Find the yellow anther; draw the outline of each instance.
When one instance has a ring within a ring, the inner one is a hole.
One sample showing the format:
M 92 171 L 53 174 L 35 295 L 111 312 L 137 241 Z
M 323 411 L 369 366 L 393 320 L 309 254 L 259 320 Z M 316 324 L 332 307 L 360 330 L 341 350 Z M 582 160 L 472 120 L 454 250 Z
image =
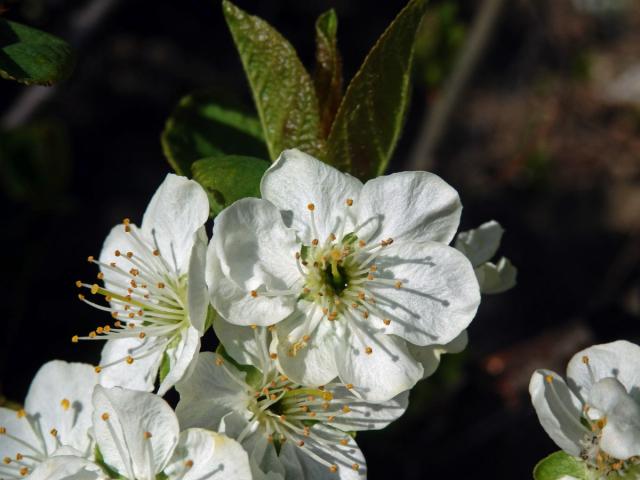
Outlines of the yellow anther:
M 335 420 L 335 416 L 332 415 L 328 417 L 327 420 L 329 422 L 331 422 Z
M 26 467 L 22 467 L 19 472 L 21 476 L 27 476 L 29 472 L 29 469 Z
M 100 286 L 96 284 L 92 284 L 91 289 L 90 288 L 91 293 L 95 295 L 99 290 Z
M 166 288 L 165 287 L 165 284 L 163 282 L 159 282 L 157 285 L 157 288 L 162 289 Z
M 20 409 L 16 412 L 17 418 L 24 418 L 26 415 L 26 411 L 24 409 Z
M 98 272 L 97 277 L 99 280 L 103 280 L 104 278 L 104 273 L 102 272 Z
M 126 363 L 130 365 L 134 363 L 134 358 L 131 356 L 127 356 L 126 359 Z
M 67 411 L 70 407 L 70 401 L 67 399 L 65 398 L 61 400 L 61 405 L 63 409 L 63 410 Z
M 257 329 L 257 325 L 255 324 L 251 324 L 249 325 L 251 329 L 255 330 Z
M 160 255 L 160 251 L 156 249 L 155 250 L 154 249 L 152 253 L 154 256 L 158 256 Z
M 21 453 L 17 453 L 15 458 L 17 462 L 18 461 L 23 460 L 24 457 L 23 456 Z
M 58 433 L 57 429 L 53 428 L 52 428 L 49 433 L 54 437 L 55 437 L 59 434 Z
M 99 326 L 96 330 L 97 334 L 103 334 L 104 330 L 103 327 Z
M 337 465 L 334 464 L 329 467 L 330 472 L 335 473 L 339 470 L 338 469 Z
M 396 281 L 394 285 L 396 287 L 394 288 L 400 289 L 402 286 L 403 285 L 401 281 Z
M 351 412 L 351 410 L 349 406 L 348 405 L 344 405 L 341 410 L 342 410 L 342 412 L 346 414 L 347 413 Z
M 333 398 L 333 394 L 330 392 L 326 391 L 322 393 L 322 398 L 327 401 L 331 401 Z
M 278 357 L 277 353 L 272 352 L 271 354 L 270 352 L 270 358 L 274 360 L 278 358 Z
M 308 210 L 313 211 L 315 210 L 315 205 L 313 203 L 309 203 L 307 206 Z
M 101 415 L 101 419 L 104 421 L 108 421 L 110 417 L 109 413 L 105 412 Z
M 145 433 L 144 431 L 144 438 L 148 440 L 148 439 L 152 438 L 152 434 L 150 432 L 146 431 Z
M 109 333 L 111 329 L 110 325 L 105 325 L 103 328 L 104 333 Z
M 553 382 L 553 377 L 552 375 L 548 375 L 546 376 L 545 377 L 545 381 L 550 384 Z
M 129 258 L 129 259 L 133 257 L 133 252 L 129 251 L 126 254 L 127 258 Z
M 72 336 L 72 340 L 71 338 L 72 343 L 77 343 L 79 342 L 79 338 L 78 335 L 76 335 Z
M 6 434 L 6 427 L 0 427 L 0 435 L 2 435 Z
M 340 440 L 339 443 L 344 446 L 347 446 L 349 442 L 348 443 L 348 439 L 344 438 Z
M 354 471 L 359 471 L 360 467 L 360 465 L 356 463 L 353 463 L 355 464 L 351 464 L 353 465 L 351 466 Z
M 298 440 L 298 445 L 299 447 L 303 447 L 305 444 L 304 440 L 300 440 L 299 442 Z
M 589 365 L 589 357 L 585 355 L 585 356 L 582 357 L 582 362 L 587 365 Z
M 144 332 L 140 332 L 138 336 L 140 339 L 144 339 L 146 337 L 146 333 Z
M 302 339 L 303 339 L 304 342 L 308 342 L 309 341 L 311 337 L 308 335 L 303 335 Z
M 9 464 L 10 464 L 12 460 L 8 457 L 4 457 L 3 459 L 3 463 L 8 465 Z
M 372 354 L 373 351 L 371 347 L 367 346 L 365 349 L 365 353 L 369 355 Z
M 383 323 L 387 326 L 390 325 L 391 321 L 392 320 L 387 319 L 383 319 Z
M 186 460 L 184 464 L 185 466 L 185 467 L 189 469 L 193 467 L 194 463 L 193 461 L 189 459 L 190 460 Z
M 371 281 L 374 280 L 374 275 L 370 273 L 367 276 L 367 280 Z
M 94 258 L 93 256 L 89 256 L 88 255 L 87 260 L 89 263 L 93 263 L 94 262 Z
M 81 288 L 83 286 L 81 281 L 79 280 L 78 279 L 75 283 L 75 284 L 77 288 Z
M 313 246 L 317 246 L 319 244 L 319 240 L 317 239 L 313 239 L 311 243 Z
M 78 298 L 81 300 L 84 300 L 85 298 L 86 297 L 82 294 L 78 294 Z
M 280 415 L 279 417 L 279 421 L 282 423 L 286 422 L 286 416 L 284 415 Z
M 117 257 L 121 256 L 121 252 L 119 250 L 115 250 L 114 255 Z
M 256 298 L 258 295 L 257 291 L 255 290 L 251 290 L 250 293 L 251 297 Z
M 362 315 L 364 319 L 368 319 L 369 315 L 368 310 L 367 312 L 366 310 L 362 312 Z
M 95 365 L 94 370 L 96 373 L 100 373 L 102 371 L 102 367 L 98 366 L 96 366 Z
M 353 384 L 349 383 L 347 384 L 345 384 L 345 388 L 349 389 L 353 389 Z
M 349 198 L 346 201 L 346 205 L 348 206 L 352 206 L 353 204 L 353 199 Z
M 218 366 L 221 366 L 224 362 L 222 358 L 223 357 L 217 356 L 215 360 L 215 364 Z
M 374 264 L 370 266 L 369 269 L 372 272 L 376 272 L 377 270 L 377 265 Z
M 91 331 L 91 333 L 90 331 L 88 335 L 89 337 L 90 338 L 94 338 L 98 335 L 97 334 L 95 331 Z
M 365 247 L 366 243 L 365 241 L 361 240 L 359 240 L 358 243 L 359 247 L 361 248 Z
M 119 328 L 121 328 L 122 325 L 121 321 L 118 320 L 114 322 L 114 327 Z M 114 318 L 117 317 L 117 313 L 118 312 L 113 312 L 116 313 L 116 316 L 115 314 Z

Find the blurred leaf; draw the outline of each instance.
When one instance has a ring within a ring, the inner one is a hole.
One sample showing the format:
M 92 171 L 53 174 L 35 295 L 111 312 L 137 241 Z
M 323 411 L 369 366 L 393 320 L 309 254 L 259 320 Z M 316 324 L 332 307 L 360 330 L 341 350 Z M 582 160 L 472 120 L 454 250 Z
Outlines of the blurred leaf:
M 59 122 L 52 121 L 34 124 L 6 131 L 0 133 L 0 184 L 4 192 L 14 201 L 31 203 L 34 208 L 43 209 L 51 209 L 59 207 L 68 183 L 70 171 L 70 161 L 68 141 L 66 133 Z
M 192 166 L 193 178 L 204 187 L 209 197 L 212 214 L 215 215 L 235 201 L 247 197 L 260 197 L 260 181 L 264 173 L 269 166 L 268 162 L 257 158 L 235 155 L 221 155 L 195 161 Z
M 74 61 L 71 47 L 62 39 L 36 29 L 0 18 L 0 76 L 7 79 L 11 79 L 26 84 L 51 85 L 67 78 L 73 69 Z
M 381 174 L 385 171 L 401 132 L 408 105 L 411 67 L 415 36 L 425 10 L 426 0 L 411 0 L 382 35 L 367 56 L 363 64 L 350 83 L 340 106 L 328 140 L 328 162 L 363 179 L 367 179 Z
M 223 100 L 222 94 L 207 90 L 189 95 L 181 99 L 165 126 L 161 139 L 164 152 L 170 164 L 178 174 L 189 176 L 194 161 L 207 157 L 222 154 L 240 154 L 268 158 L 268 154 L 259 120 L 255 116 L 240 111 L 227 100 Z
M 295 147 L 321 159 L 325 157 L 325 147 L 321 131 L 317 97 L 311 79 L 290 43 L 268 24 L 260 18 L 248 15 L 230 2 L 225 0 L 223 4 L 224 14 L 243 64 L 262 125 L 270 156 L 273 161 L 285 149 Z
M 533 475 L 535 480 L 559 480 L 565 476 L 570 476 L 580 480 L 587 480 L 591 478 L 588 471 L 586 464 L 582 461 L 574 457 L 569 455 L 563 451 L 558 451 L 541 460 L 534 468 Z
M 325 138 L 328 136 L 342 97 L 342 61 L 337 44 L 337 34 L 338 20 L 335 11 L 331 9 L 320 16 L 316 23 L 316 68 L 314 74 L 314 82 L 320 108 L 320 115 L 322 131 Z
M 165 379 L 169 373 L 171 365 L 170 357 L 169 356 L 166 351 L 163 354 L 160 366 L 158 372 L 159 378 L 159 382 L 162 383 Z

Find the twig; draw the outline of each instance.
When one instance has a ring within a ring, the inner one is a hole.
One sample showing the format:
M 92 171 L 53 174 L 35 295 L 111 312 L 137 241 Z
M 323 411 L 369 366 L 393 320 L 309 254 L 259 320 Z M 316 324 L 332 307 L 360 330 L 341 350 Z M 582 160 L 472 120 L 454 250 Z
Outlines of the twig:
M 433 165 L 433 156 L 441 140 L 445 135 L 451 115 L 476 67 L 484 53 L 497 23 L 501 11 L 507 0 L 485 0 L 473 23 L 464 47 L 445 86 L 444 90 L 431 109 L 426 110 L 421 123 L 421 129 L 416 142 L 409 153 L 409 170 L 429 170 Z

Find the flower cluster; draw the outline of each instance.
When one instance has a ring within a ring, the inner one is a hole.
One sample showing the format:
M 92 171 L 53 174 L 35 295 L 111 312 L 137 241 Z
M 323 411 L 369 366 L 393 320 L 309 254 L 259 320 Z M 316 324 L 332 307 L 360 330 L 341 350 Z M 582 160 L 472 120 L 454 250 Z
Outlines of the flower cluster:
M 638 478 L 640 461 L 640 398 L 638 394 L 640 387 L 640 347 L 626 341 L 617 341 L 611 343 L 593 346 L 574 355 L 567 367 L 566 380 L 550 370 L 537 370 L 531 378 L 530 391 L 533 404 L 541 424 L 546 432 L 565 453 L 579 461 L 584 470 L 585 478 L 596 480 L 608 478 Z M 567 474 L 566 478 L 576 478 Z
M 355 432 L 383 428 L 404 414 L 410 389 L 437 369 L 442 353 L 462 351 L 467 343 L 466 328 L 475 316 L 482 293 L 498 293 L 515 284 L 515 270 L 505 258 L 491 264 L 503 231 L 495 221 L 459 235 L 453 247 L 462 211 L 458 193 L 440 178 L 427 172 L 401 172 L 363 183 L 299 151 L 287 149 L 267 171 L 260 184 L 261 198 L 243 198 L 216 216 L 210 241 L 204 231 L 210 210 L 206 192 L 195 181 L 169 174 L 152 198 L 139 227 L 127 218 L 111 230 L 98 257 L 87 258 L 99 268 L 98 282 L 77 282 L 80 300 L 112 316 L 110 321 L 87 333 L 75 335 L 71 341 L 106 340 L 98 366 L 53 361 L 43 366 L 33 381 L 23 411 L 0 409 L 0 478 L 75 479 L 279 479 L 366 478 L 366 461 L 355 441 Z M 201 338 L 211 326 L 220 342 L 215 352 L 201 352 Z M 181 397 L 175 411 L 160 397 L 174 386 Z

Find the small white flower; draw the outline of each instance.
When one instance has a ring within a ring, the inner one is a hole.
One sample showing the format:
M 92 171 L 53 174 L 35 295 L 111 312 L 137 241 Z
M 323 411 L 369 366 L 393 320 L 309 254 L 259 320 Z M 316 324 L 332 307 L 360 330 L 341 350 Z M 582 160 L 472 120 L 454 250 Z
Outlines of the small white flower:
M 202 480 L 216 479 L 252 480 L 247 453 L 237 442 L 215 432 L 194 428 L 180 432 L 177 418 L 170 406 L 159 396 L 144 392 L 128 390 L 117 387 L 106 389 L 98 384 L 93 395 L 93 423 L 97 445 L 106 465 L 128 480 L 155 480 L 159 474 L 171 480 Z
M 567 369 L 567 382 L 553 372 L 546 370 L 538 370 L 533 374 L 530 384 L 532 401 L 541 424 L 547 433 L 563 451 L 582 460 L 602 479 L 612 472 L 622 472 L 630 466 L 640 463 L 640 398 L 638 394 L 640 387 L 640 347 L 625 341 L 617 341 L 612 343 L 594 346 L 576 354 L 569 363 Z
M 207 278 L 213 306 L 229 322 L 239 325 L 254 323 L 265 326 L 277 323 L 278 351 L 281 366 L 289 377 L 304 385 L 324 385 L 338 376 L 344 384 L 355 384 L 355 391 L 367 400 L 384 401 L 412 387 L 424 375 L 423 367 L 409 352 L 407 343 L 422 347 L 447 344 L 455 339 L 473 319 L 480 300 L 479 288 L 471 265 L 465 256 L 448 245 L 457 231 L 461 209 L 458 193 L 437 176 L 426 172 L 405 172 L 377 178 L 365 184 L 297 150 L 287 150 L 267 171 L 261 182 L 262 199 L 242 199 L 223 211 L 217 218 L 207 256 Z
M 24 409 L 16 411 L 0 407 L 0 479 L 22 478 L 32 473 L 34 469 L 55 456 L 69 454 L 90 458 L 93 453 L 93 443 L 89 433 L 91 422 L 91 395 L 98 378 L 91 365 L 56 360 L 44 364 L 37 373 L 32 382 L 25 401 Z
M 250 328 L 234 326 L 218 318 L 214 323 L 214 328 L 226 347 L 226 351 L 237 363 L 221 354 L 200 353 L 193 375 L 176 385 L 181 397 L 176 412 L 182 426 L 195 426 L 224 430 L 226 434 L 240 441 L 248 452 L 253 465 L 263 474 L 281 475 L 288 480 L 310 478 L 321 480 L 325 478 L 356 479 L 366 478 L 366 464 L 363 456 L 350 432 L 383 428 L 404 413 L 407 405 L 408 391 L 384 403 L 373 404 L 354 398 L 350 390 L 353 386 L 333 383 L 320 387 L 306 387 L 277 372 L 278 357 L 274 343 L 268 350 L 268 331 L 261 327 Z M 240 365 L 243 363 L 255 365 L 258 369 Z
M 504 292 L 514 287 L 516 283 L 517 270 L 507 258 L 502 257 L 495 263 L 490 261 L 495 255 L 500 245 L 504 230 L 498 222 L 492 220 L 484 223 L 475 229 L 459 233 L 455 242 L 455 247 L 467 256 L 473 265 L 482 294 L 495 294 Z
M 194 181 L 170 173 L 154 195 L 144 215 L 141 227 L 137 227 L 127 219 L 113 228 L 105 241 L 99 260 L 89 257 L 90 262 L 98 264 L 100 268 L 99 278 L 105 285 L 77 282 L 77 286 L 88 288 L 91 293 L 104 296 L 110 305 L 106 306 L 89 300 L 81 294 L 80 299 L 96 308 L 110 313 L 116 323 L 98 328 L 85 337 L 73 337 L 74 343 L 81 339 L 107 339 L 102 355 L 101 363 L 96 369 L 101 372 L 100 383 L 105 386 L 119 386 L 140 390 L 152 391 L 161 363 L 163 367 L 158 393 L 162 395 L 187 373 L 200 345 L 200 338 L 204 333 L 208 302 L 204 273 L 207 239 L 203 228 L 210 212 L 206 192 Z

